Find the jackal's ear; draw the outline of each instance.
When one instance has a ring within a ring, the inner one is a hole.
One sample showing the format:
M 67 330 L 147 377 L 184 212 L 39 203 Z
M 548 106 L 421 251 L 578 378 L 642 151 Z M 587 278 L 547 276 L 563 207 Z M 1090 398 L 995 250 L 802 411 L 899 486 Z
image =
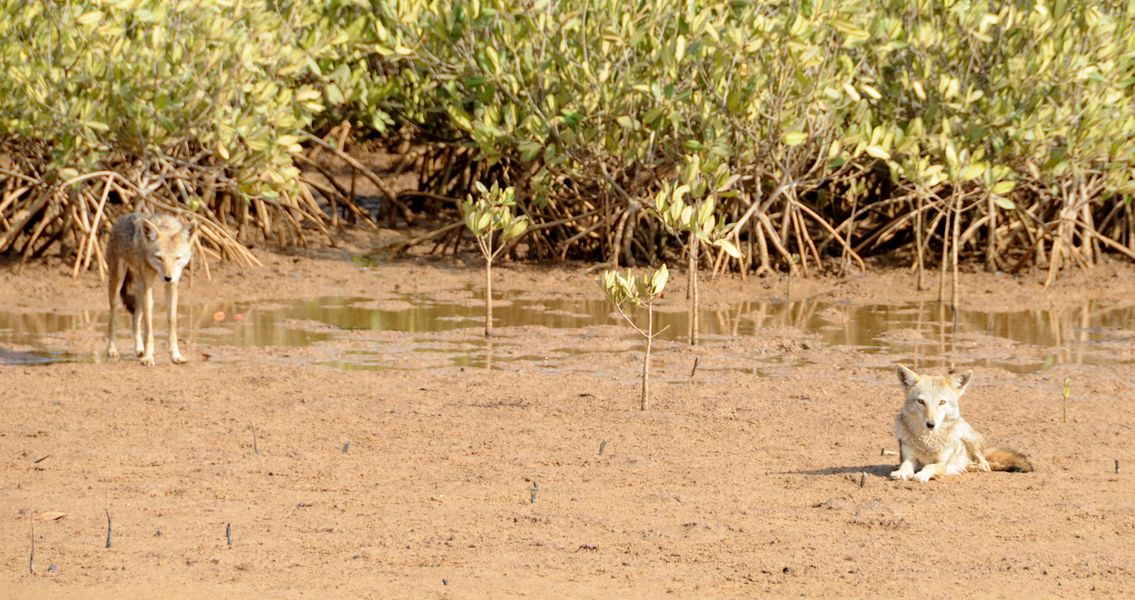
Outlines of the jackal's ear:
M 158 238 L 159 232 L 158 228 L 150 221 L 144 218 L 140 220 L 142 230 L 147 240 L 154 241 Z
M 182 227 L 181 234 L 187 242 L 192 243 L 197 235 L 197 221 L 192 221 Z
M 960 393 L 964 392 L 966 388 L 973 378 L 973 374 L 971 369 L 961 373 L 952 373 L 947 377 L 952 386 Z
M 898 364 L 896 367 L 896 371 L 900 384 L 905 388 L 910 388 L 917 384 L 919 377 L 916 373 L 904 365 Z

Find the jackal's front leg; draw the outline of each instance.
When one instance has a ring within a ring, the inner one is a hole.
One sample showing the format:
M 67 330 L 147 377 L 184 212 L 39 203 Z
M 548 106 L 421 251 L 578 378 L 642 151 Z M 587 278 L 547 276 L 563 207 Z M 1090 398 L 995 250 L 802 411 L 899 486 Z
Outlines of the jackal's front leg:
M 145 352 L 145 347 L 143 327 L 145 296 L 145 290 L 144 283 L 140 278 L 136 281 L 134 296 L 135 299 L 134 304 L 135 310 L 131 313 L 132 321 L 132 331 L 134 339 L 135 352 L 137 357 L 142 357 Z
M 890 473 L 890 478 L 897 480 L 909 480 L 915 474 L 914 465 L 914 459 L 913 452 L 904 444 L 900 443 L 900 465 L 898 469 Z
M 177 330 L 177 315 L 178 293 L 177 281 L 166 284 L 166 295 L 168 308 L 169 340 L 171 360 L 174 364 L 184 364 L 188 361 L 181 353 L 179 349 Z
M 115 341 L 116 309 L 117 297 L 125 278 L 125 270 L 122 268 L 117 259 L 112 259 L 108 263 L 109 270 L 108 287 L 108 299 L 109 305 L 107 347 L 106 351 L 108 358 L 114 359 L 119 356 Z
M 949 474 L 947 463 L 933 463 L 925 466 L 912 476 L 913 479 L 921 483 L 925 483 L 936 477 L 941 477 Z
M 145 336 L 144 351 L 139 362 L 144 366 L 151 366 L 155 365 L 154 354 L 153 313 L 153 287 L 151 283 L 146 283 L 145 288 L 144 301 L 143 305 L 145 328 Z

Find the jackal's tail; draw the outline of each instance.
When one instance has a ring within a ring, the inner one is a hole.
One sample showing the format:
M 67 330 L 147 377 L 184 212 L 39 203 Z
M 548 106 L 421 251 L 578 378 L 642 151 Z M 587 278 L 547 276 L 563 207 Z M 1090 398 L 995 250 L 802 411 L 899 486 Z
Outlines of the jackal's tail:
M 134 314 L 136 310 L 136 299 L 133 290 L 133 273 L 127 269 L 121 286 L 119 290 L 119 296 L 124 306 L 130 314 Z
M 1034 471 L 1034 467 L 1025 455 L 1015 450 L 1004 448 L 993 448 L 986 451 L 985 457 L 992 471 L 1017 472 L 1024 473 Z

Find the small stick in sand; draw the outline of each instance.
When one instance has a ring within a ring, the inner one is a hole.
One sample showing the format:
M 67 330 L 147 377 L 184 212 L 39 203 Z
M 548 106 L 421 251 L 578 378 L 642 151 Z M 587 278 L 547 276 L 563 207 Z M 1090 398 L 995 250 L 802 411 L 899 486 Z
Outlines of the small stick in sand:
M 532 484 L 530 499 L 530 503 L 535 503 L 539 492 L 539 487 L 538 483 L 534 480 Z
M 112 523 L 109 511 L 109 486 L 106 493 L 106 499 L 104 508 L 107 521 L 107 531 L 105 544 L 105 548 L 111 548 L 112 544 Z
M 226 535 L 227 545 L 231 548 L 233 544 L 233 539 L 231 523 L 226 523 Z
M 29 560 L 29 571 L 33 576 L 35 573 L 35 541 L 34 518 L 34 510 L 29 512 L 29 519 L 31 526 L 31 544 Z
M 252 435 L 253 445 L 255 455 L 259 455 L 259 451 L 258 449 L 256 429 L 254 424 L 250 422 L 250 427 Z
M 605 448 L 607 444 L 607 439 L 604 438 L 600 440 L 598 455 L 602 456 L 605 450 Z

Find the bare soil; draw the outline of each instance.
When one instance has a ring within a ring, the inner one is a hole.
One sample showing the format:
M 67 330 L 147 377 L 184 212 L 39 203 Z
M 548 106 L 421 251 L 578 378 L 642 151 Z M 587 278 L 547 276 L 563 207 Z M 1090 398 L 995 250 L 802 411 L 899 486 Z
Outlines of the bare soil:
M 4 598 L 239 597 L 812 597 L 1123 597 L 1135 589 L 1135 364 L 1062 364 L 1027 375 L 980 367 L 962 406 L 969 421 L 992 441 L 1027 452 L 1038 469 L 1031 474 L 967 474 L 923 485 L 886 479 L 897 462 L 891 425 L 901 397 L 888 357 L 823 345 L 803 331 L 780 327 L 755 336 L 715 337 L 695 349 L 674 341 L 657 344 L 653 406 L 638 411 L 640 342 L 628 327 L 598 326 L 579 331 L 531 326 L 500 329 L 493 369 L 437 365 L 410 356 L 401 368 L 358 370 L 319 365 L 302 349 L 183 345 L 189 366 L 170 366 L 160 317 L 156 368 L 145 369 L 132 360 L 0 368 L 0 589 Z M 249 270 L 213 265 L 213 279 L 183 283 L 183 303 L 353 296 L 394 303 L 405 292 L 472 301 L 482 279 L 476 257 L 382 260 L 362 266 L 348 258 L 375 240 L 359 237 L 353 246 L 287 255 L 257 251 L 265 266 Z M 1041 287 L 1042 275 L 963 274 L 965 305 L 1001 311 L 1130 299 L 1135 293 L 1135 268 L 1109 263 L 1088 272 L 1070 272 L 1051 289 Z M 106 291 L 94 272 L 72 279 L 66 265 L 50 262 L 0 269 L 0 307 L 7 311 L 102 311 Z M 793 281 L 793 295 L 857 303 L 933 301 L 937 289 L 918 292 L 907 269 L 878 269 L 867 274 Z M 505 265 L 495 270 L 498 292 L 531 297 L 596 298 L 600 295 L 586 266 Z M 705 304 L 783 298 L 786 280 L 726 277 L 701 285 Z M 474 326 L 435 334 L 389 332 L 365 344 L 394 350 L 409 340 L 466 341 L 477 337 Z M 673 311 L 683 305 L 684 278 L 675 272 L 668 301 Z M 554 363 L 500 360 L 512 353 L 559 356 Z M 97 351 L 94 334 L 75 338 L 76 351 Z M 1067 377 L 1073 390 L 1063 423 L 1061 387 Z M 494 356 L 493 346 L 467 344 L 468 353 Z M 35 575 L 28 573 L 33 523 Z M 105 548 L 109 512 L 114 544 Z M 780 368 L 743 368 L 773 360 Z

